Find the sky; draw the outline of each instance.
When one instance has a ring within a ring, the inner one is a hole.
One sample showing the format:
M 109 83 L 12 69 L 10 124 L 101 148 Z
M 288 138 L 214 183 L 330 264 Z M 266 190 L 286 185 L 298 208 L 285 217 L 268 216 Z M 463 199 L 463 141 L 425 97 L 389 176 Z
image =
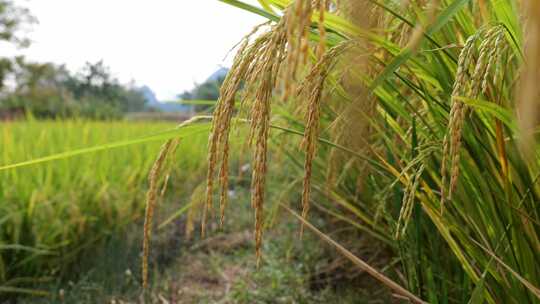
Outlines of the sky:
M 25 0 L 15 0 L 16 4 L 27 7 L 39 21 L 27 35 L 32 41 L 30 48 L 19 50 L 2 45 L 0 49 L 0 56 L 23 54 L 30 60 L 63 64 L 70 70 L 77 71 L 87 62 L 96 62 L 102 59 L 114 75 L 124 84 L 134 80 L 137 85 L 146 85 L 156 92 L 159 100 L 173 100 L 176 95 L 192 88 L 195 83 L 201 83 L 221 66 L 229 67 L 234 53 L 224 59 L 231 48 L 256 25 L 263 22 L 262 18 L 215 0 Z

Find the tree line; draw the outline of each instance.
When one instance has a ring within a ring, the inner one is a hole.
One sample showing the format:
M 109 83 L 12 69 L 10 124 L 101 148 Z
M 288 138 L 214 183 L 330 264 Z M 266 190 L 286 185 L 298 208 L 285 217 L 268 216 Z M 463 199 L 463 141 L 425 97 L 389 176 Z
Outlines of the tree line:
M 79 71 L 75 73 L 69 71 L 62 65 L 56 65 L 52 63 L 41 63 L 33 62 L 21 56 L 12 58 L 0 57 L 0 116 L 9 116 L 14 114 L 31 112 L 35 117 L 44 118 L 85 117 L 95 119 L 102 119 L 117 118 L 130 111 L 140 111 L 144 109 L 146 100 L 139 88 L 132 84 L 126 85 L 122 84 L 113 77 L 108 67 L 101 61 L 94 63 L 89 62 Z M 25 29 L 37 21 L 26 8 L 16 5 L 12 0 L 0 0 L 0 43 L 21 48 L 28 47 L 31 42 L 24 36 Z

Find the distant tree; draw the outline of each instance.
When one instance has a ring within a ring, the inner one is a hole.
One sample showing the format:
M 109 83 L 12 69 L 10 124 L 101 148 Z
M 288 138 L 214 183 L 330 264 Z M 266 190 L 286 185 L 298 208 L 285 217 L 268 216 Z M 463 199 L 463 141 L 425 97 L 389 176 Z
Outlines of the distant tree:
M 223 82 L 224 78 L 220 78 L 219 80 L 215 81 L 208 81 L 201 84 L 197 84 L 192 91 L 186 91 L 178 96 L 184 100 L 217 100 L 219 97 L 219 91 L 220 87 Z
M 131 86 L 130 87 L 122 85 L 112 76 L 109 68 L 104 65 L 103 60 L 96 63 L 91 63 L 87 62 L 85 66 L 77 75 L 69 77 L 66 82 L 66 86 L 72 93 L 76 99 L 94 99 L 95 102 L 100 102 L 105 103 L 112 107 L 116 108 L 122 112 L 139 111 L 143 110 L 146 100 L 141 90 Z
M 16 84 L 15 92 L 23 93 L 40 88 L 47 88 L 62 89 L 65 83 L 70 76 L 68 71 L 63 65 L 59 66 L 51 63 L 42 63 L 28 62 L 25 57 L 19 56 L 12 61 L 12 71 Z
M 24 35 L 24 28 L 36 22 L 36 20 L 30 13 L 28 9 L 15 5 L 13 1 L 5 0 L 0 0 L 0 44 L 3 43 L 13 44 L 17 47 L 27 47 L 30 42 Z M 4 90 L 7 75 L 12 72 L 13 64 L 12 60 L 4 57 L 0 57 L 0 91 Z
M 63 66 L 59 66 L 49 63 L 38 63 L 28 62 L 22 57 L 17 57 L 11 63 L 11 71 L 16 84 L 14 90 L 0 99 L 0 109 L 11 111 L 18 109 L 25 109 L 31 111 L 36 117 L 58 117 L 79 116 L 98 119 L 120 118 L 124 112 L 143 110 L 146 101 L 140 89 L 136 88 L 133 84 L 128 86 L 122 85 L 112 77 L 107 67 L 101 62 L 94 64 L 88 63 L 84 69 L 74 75 Z
M 0 40 L 6 41 L 15 44 L 20 47 L 28 46 L 29 41 L 21 32 L 25 29 L 23 28 L 36 22 L 35 17 L 31 15 L 29 9 L 15 5 L 13 1 L 7 0 L 0 0 Z
M 68 71 L 62 66 L 58 66 L 48 63 L 37 63 L 27 62 L 24 57 L 17 57 L 11 61 L 11 73 L 15 83 L 15 87 L 0 100 L 0 109 L 11 111 L 24 109 L 31 110 L 37 117 L 52 117 L 70 114 L 74 108 L 75 104 L 69 93 L 64 86 L 64 82 L 69 75 Z
M 79 99 L 89 95 L 106 99 L 115 99 L 112 95 L 115 91 L 110 89 L 114 86 L 114 80 L 112 80 L 109 69 L 104 65 L 102 61 L 95 63 L 87 62 L 81 71 L 75 75 L 72 76 L 66 81 L 66 85 L 74 95 L 75 98 Z
M 24 109 L 32 111 L 37 117 L 44 117 L 71 116 L 75 115 L 101 119 L 121 116 L 123 112 L 143 110 L 146 101 L 141 91 L 133 85 L 129 86 L 121 85 L 112 75 L 102 61 L 95 63 L 89 63 L 78 73 L 73 75 L 63 66 L 59 66 L 49 63 L 41 63 L 29 62 L 23 57 L 8 58 L 0 57 L 0 110 L 8 111 Z M 27 9 L 15 4 L 13 0 L 0 0 L 0 44 L 10 44 L 16 47 L 27 47 L 30 42 L 24 35 L 26 28 L 37 21 Z M 13 80 L 14 86 L 6 87 L 7 79 Z
M 177 96 L 182 100 L 216 100 L 219 98 L 219 94 L 220 88 L 225 78 L 225 75 L 223 75 L 215 78 L 211 78 L 201 84 L 196 84 L 194 88 L 190 91 L 186 91 Z M 201 105 L 195 106 L 195 111 L 202 111 L 206 110 L 211 106 Z
M 7 58 L 0 58 L 0 91 L 1 93 L 4 88 L 6 79 L 9 73 L 12 72 L 12 61 Z

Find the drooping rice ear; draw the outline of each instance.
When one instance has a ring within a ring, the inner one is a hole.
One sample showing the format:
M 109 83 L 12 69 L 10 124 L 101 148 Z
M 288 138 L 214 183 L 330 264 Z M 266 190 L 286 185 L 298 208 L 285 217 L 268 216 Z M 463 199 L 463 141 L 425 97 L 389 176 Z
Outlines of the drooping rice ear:
M 286 41 L 286 31 L 285 24 L 282 20 L 273 30 L 272 36 L 265 50 L 262 54 L 258 76 L 256 82 L 251 85 L 258 85 L 255 94 L 255 99 L 251 109 L 250 116 L 251 121 L 250 128 L 250 142 L 254 143 L 251 195 L 251 204 L 255 209 L 255 235 L 257 262 L 259 265 L 262 255 L 262 241 L 264 218 L 264 207 L 265 183 L 267 167 L 267 161 L 268 141 L 270 126 L 271 104 L 272 93 L 277 83 L 277 76 L 285 55 Z
M 159 188 L 159 182 L 167 157 L 171 154 L 170 152 L 175 150 L 179 142 L 178 138 L 169 140 L 162 146 L 158 156 L 152 167 L 148 177 L 149 184 L 149 188 L 147 192 L 146 206 L 143 237 L 143 248 L 142 271 L 143 288 L 147 289 L 148 283 L 148 265 L 150 245 L 150 240 L 151 238 L 153 217 L 157 201 Z
M 468 38 L 460 54 L 458 62 L 458 66 L 451 99 L 451 108 L 448 127 L 448 133 L 443 140 L 443 150 L 441 166 L 441 212 L 443 211 L 446 200 L 451 200 L 457 186 L 460 171 L 459 166 L 461 155 L 460 151 L 462 138 L 462 132 L 465 116 L 468 109 L 459 97 L 477 98 L 479 94 L 486 92 L 489 78 L 497 73 L 491 74 L 492 67 L 495 65 L 500 53 L 504 51 L 505 47 L 504 32 L 504 27 L 500 26 L 494 26 L 485 31 L 482 30 Z M 478 51 L 478 58 L 474 65 L 474 69 L 470 77 L 470 68 L 474 53 L 473 52 L 475 43 L 483 36 Z M 448 176 L 447 169 L 448 161 L 450 164 L 450 181 L 448 187 L 446 186 Z
M 409 223 L 411 218 L 412 212 L 414 208 L 415 197 L 419 184 L 422 174 L 425 168 L 423 164 L 414 175 L 411 175 L 411 178 L 408 183 L 403 197 L 402 204 L 397 224 L 395 236 L 396 240 L 400 239 L 406 232 Z
M 216 170 L 219 166 L 219 178 L 221 185 L 220 206 L 221 222 L 223 222 L 225 207 L 227 202 L 228 174 L 228 154 L 229 136 L 232 118 L 236 101 L 236 94 L 240 87 L 241 82 L 246 76 L 257 52 L 258 42 L 264 42 L 264 37 L 258 39 L 252 47 L 248 50 L 249 42 L 249 38 L 259 29 L 259 25 L 249 34 L 245 36 L 236 56 L 232 67 L 224 81 L 220 90 L 220 95 L 214 113 L 208 146 L 208 164 L 206 190 L 206 198 L 202 213 L 201 234 L 204 238 L 208 214 L 212 210 L 213 192 L 214 181 Z M 220 165 L 220 156 L 223 158 Z
M 306 125 L 302 145 L 305 151 L 304 173 L 302 199 L 302 214 L 303 218 L 307 218 L 310 205 L 311 181 L 312 175 L 313 161 L 316 155 L 319 132 L 320 116 L 321 116 L 320 109 L 326 80 L 332 67 L 341 55 L 341 54 L 354 45 L 354 42 L 348 42 L 337 46 L 327 52 L 313 68 L 303 82 L 298 93 L 305 98 L 306 103 L 303 107 L 306 109 L 305 118 Z M 301 226 L 301 236 L 303 231 L 303 226 Z
M 223 223 L 225 207 L 227 203 L 228 186 L 229 136 L 238 92 L 243 82 L 243 89 L 240 98 L 240 112 L 245 107 L 249 106 L 248 116 L 250 123 L 248 143 L 254 143 L 253 170 L 252 174 L 251 201 L 256 213 L 256 250 L 259 261 L 261 254 L 264 192 L 266 169 L 266 158 L 270 119 L 270 99 L 275 88 L 281 64 L 284 60 L 285 49 L 287 43 L 284 17 L 267 32 L 261 35 L 251 43 L 246 38 L 235 58 L 233 65 L 222 86 L 213 119 L 211 134 L 209 140 L 206 200 L 203 212 L 202 228 L 201 232 L 204 236 L 207 217 L 207 213 L 212 209 L 212 201 L 214 178 L 217 168 L 219 168 L 219 180 L 221 188 L 220 203 L 221 223 Z
M 324 86 L 325 77 L 321 75 L 315 82 L 317 83 L 310 94 L 309 99 L 306 116 L 306 126 L 304 138 L 302 144 L 306 152 L 304 167 L 304 175 L 302 199 L 302 217 L 306 219 L 309 211 L 310 203 L 311 184 L 313 161 L 316 155 L 316 146 L 317 142 L 320 117 L 320 110 L 322 94 Z
M 201 204 L 205 201 L 203 200 L 205 194 L 206 184 L 202 183 L 196 187 L 191 196 L 189 204 L 190 206 L 187 212 L 187 217 L 186 221 L 185 230 L 186 239 L 191 240 L 195 227 L 195 218 L 198 212 L 202 212 L 201 207 L 204 208 Z
M 461 131 L 457 134 L 457 125 L 459 123 L 463 109 L 463 103 L 455 98 L 465 92 L 469 77 L 469 67 L 472 60 L 474 45 L 478 38 L 478 34 L 469 37 L 466 42 L 459 56 L 457 70 L 452 94 L 450 115 L 449 116 L 448 134 L 443 138 L 443 146 L 441 166 L 441 213 L 444 211 L 445 203 L 448 198 L 447 187 L 447 165 L 448 161 L 452 162 L 454 158 L 455 154 L 451 153 L 457 144 L 454 142 Z
M 220 98 L 218 99 L 212 122 L 212 126 L 209 138 L 208 149 L 208 166 L 207 177 L 206 198 L 203 210 L 203 216 L 201 226 L 201 234 L 204 238 L 208 213 L 212 208 L 214 179 L 215 171 L 218 166 L 220 151 L 224 139 L 228 139 L 228 126 L 231 124 L 227 122 L 232 111 L 231 107 L 234 107 L 235 98 L 235 93 L 239 85 L 238 76 L 238 68 L 233 67 L 226 77 L 220 90 Z M 242 53 L 248 43 L 245 41 L 235 59 L 235 62 L 241 59 Z

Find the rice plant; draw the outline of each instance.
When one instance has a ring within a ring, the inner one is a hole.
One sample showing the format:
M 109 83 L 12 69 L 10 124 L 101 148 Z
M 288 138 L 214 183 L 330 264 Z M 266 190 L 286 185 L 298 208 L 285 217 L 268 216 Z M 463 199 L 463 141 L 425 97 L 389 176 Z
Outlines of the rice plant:
M 252 204 L 255 209 L 257 256 L 261 256 L 260 248 L 265 212 L 265 178 L 273 174 L 267 165 L 284 136 L 270 136 L 271 128 L 287 135 L 285 151 L 303 179 L 301 223 L 309 223 L 308 211 L 312 204 L 377 239 L 400 259 L 400 265 L 385 275 L 400 279 L 401 291 L 386 279 L 380 280 L 402 296 L 414 302 L 447 303 L 538 303 L 540 299 L 540 255 L 538 189 L 538 146 L 535 141 L 537 86 L 533 85 L 538 73 L 538 9 L 535 1 L 473 1 L 461 0 L 421 1 L 314 1 L 260 0 L 261 8 L 235 0 L 222 1 L 268 18 L 270 22 L 245 38 L 239 49 L 231 74 L 225 81 L 215 114 L 210 138 L 207 207 L 211 208 L 215 168 L 220 164 L 222 189 L 226 184 L 228 139 L 234 114 L 247 120 L 253 155 Z M 234 110 L 236 97 L 240 99 L 238 111 Z

